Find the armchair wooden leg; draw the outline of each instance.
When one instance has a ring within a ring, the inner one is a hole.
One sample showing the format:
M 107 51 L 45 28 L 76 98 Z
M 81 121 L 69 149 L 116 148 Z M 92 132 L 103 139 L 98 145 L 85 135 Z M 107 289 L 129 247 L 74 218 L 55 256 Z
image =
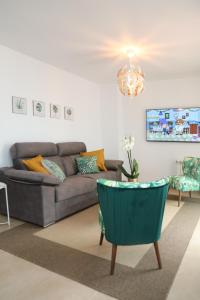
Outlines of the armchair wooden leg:
M 104 236 L 104 235 L 101 231 L 100 238 L 99 245 L 102 245 Z
M 178 208 L 180 206 L 181 196 L 181 191 L 179 191 L 178 202 Z
M 157 259 L 158 263 L 159 269 L 162 269 L 162 264 L 159 250 L 158 241 L 154 242 L 154 247 Z
M 189 192 L 189 196 L 191 199 L 192 195 L 192 192 L 190 190 Z
M 114 245 L 113 243 L 112 248 L 112 253 L 111 262 L 111 266 L 110 275 L 113 275 L 114 273 L 115 265 L 116 257 L 117 249 L 117 245 Z

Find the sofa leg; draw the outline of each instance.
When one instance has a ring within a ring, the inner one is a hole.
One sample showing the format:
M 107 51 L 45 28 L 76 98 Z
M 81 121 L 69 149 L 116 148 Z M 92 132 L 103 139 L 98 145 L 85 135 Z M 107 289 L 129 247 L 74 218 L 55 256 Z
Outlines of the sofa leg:
M 99 245 L 102 245 L 104 236 L 104 235 L 101 231 L 100 238 Z
M 181 196 L 181 191 L 179 191 L 178 202 L 178 208 L 180 206 Z
M 54 222 L 56 221 L 46 224 L 48 225 L 43 225 L 43 228 L 45 228 L 56 223 Z

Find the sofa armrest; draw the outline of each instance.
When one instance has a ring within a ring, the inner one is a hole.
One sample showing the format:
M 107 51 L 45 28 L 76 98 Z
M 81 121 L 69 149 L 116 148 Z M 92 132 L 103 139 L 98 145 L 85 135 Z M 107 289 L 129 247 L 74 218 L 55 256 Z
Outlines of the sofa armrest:
M 32 184 L 49 185 L 53 186 L 58 185 L 60 184 L 60 180 L 54 176 L 52 175 L 46 175 L 41 173 L 29 171 L 21 170 L 17 170 L 13 168 L 2 168 L 1 171 L 1 173 L 9 179 L 12 180 L 24 183 Z
M 123 161 L 119 160 L 105 160 L 105 164 L 107 169 L 110 170 L 118 170 L 121 165 L 122 167 Z

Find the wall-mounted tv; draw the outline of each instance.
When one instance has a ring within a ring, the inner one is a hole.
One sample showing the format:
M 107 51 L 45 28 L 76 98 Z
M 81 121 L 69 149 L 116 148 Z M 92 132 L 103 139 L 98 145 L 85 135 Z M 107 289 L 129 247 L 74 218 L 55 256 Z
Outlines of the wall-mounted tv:
M 200 142 L 200 107 L 194 107 L 190 108 L 180 108 L 146 109 L 146 135 L 147 141 L 169 141 L 178 142 L 176 141 L 185 142 Z

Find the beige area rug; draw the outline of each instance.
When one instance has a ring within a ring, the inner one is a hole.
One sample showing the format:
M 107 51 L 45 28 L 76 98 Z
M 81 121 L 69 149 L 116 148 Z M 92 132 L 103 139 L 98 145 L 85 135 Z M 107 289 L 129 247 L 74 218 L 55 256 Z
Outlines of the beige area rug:
M 109 276 L 110 260 L 110 247 L 106 242 L 104 247 L 97 246 L 99 237 L 99 233 L 95 207 L 90 210 L 94 212 L 89 218 L 84 218 L 87 214 L 89 210 L 84 211 L 76 215 L 62 221 L 46 229 L 40 229 L 36 226 L 29 224 L 22 225 L 0 234 L 0 247 L 1 249 L 35 264 L 85 285 L 100 292 L 122 300 L 137 300 L 150 299 L 159 300 L 166 299 L 168 293 L 197 223 L 200 215 L 200 204 L 191 199 L 177 210 L 172 202 L 173 210 L 168 203 L 166 212 L 170 210 L 174 211 L 165 218 L 165 226 L 160 243 L 160 248 L 163 264 L 163 269 L 158 271 L 156 259 L 153 247 L 139 248 L 134 251 L 134 247 L 119 247 L 119 257 L 116 266 L 116 271 L 114 276 Z M 83 250 L 81 250 L 81 241 L 74 242 L 75 248 L 73 246 L 73 240 L 71 237 L 75 231 L 79 231 L 79 235 L 75 235 L 74 241 L 83 234 L 84 240 L 87 232 L 87 243 L 83 245 Z M 129 258 L 140 252 L 139 249 L 142 249 L 143 256 L 137 254 L 137 259 L 133 259 L 130 264 L 127 259 L 120 258 L 120 251 L 126 251 Z M 95 225 L 97 229 L 94 245 L 93 236 L 91 239 L 91 245 L 87 249 L 90 238 L 90 228 Z M 62 225 L 66 222 L 69 222 L 64 231 Z M 61 232 L 54 229 L 60 226 L 62 228 Z M 74 220 L 80 217 L 78 225 Z M 80 224 L 83 219 L 82 230 L 80 230 Z
M 111 244 L 105 240 L 100 248 L 99 246 L 100 228 L 98 222 L 98 205 L 96 205 L 80 213 L 76 214 L 57 223 L 52 226 L 46 228 L 35 233 L 39 237 L 44 238 L 49 240 L 96 256 L 110 260 L 111 252 Z M 136 266 L 140 260 L 150 248 L 153 245 L 148 244 L 146 245 L 141 245 L 124 247 L 124 246 L 118 248 L 117 259 L 118 263 L 132 267 Z M 177 202 L 173 201 L 167 201 L 164 215 L 163 224 L 163 230 L 164 230 L 179 210 Z

